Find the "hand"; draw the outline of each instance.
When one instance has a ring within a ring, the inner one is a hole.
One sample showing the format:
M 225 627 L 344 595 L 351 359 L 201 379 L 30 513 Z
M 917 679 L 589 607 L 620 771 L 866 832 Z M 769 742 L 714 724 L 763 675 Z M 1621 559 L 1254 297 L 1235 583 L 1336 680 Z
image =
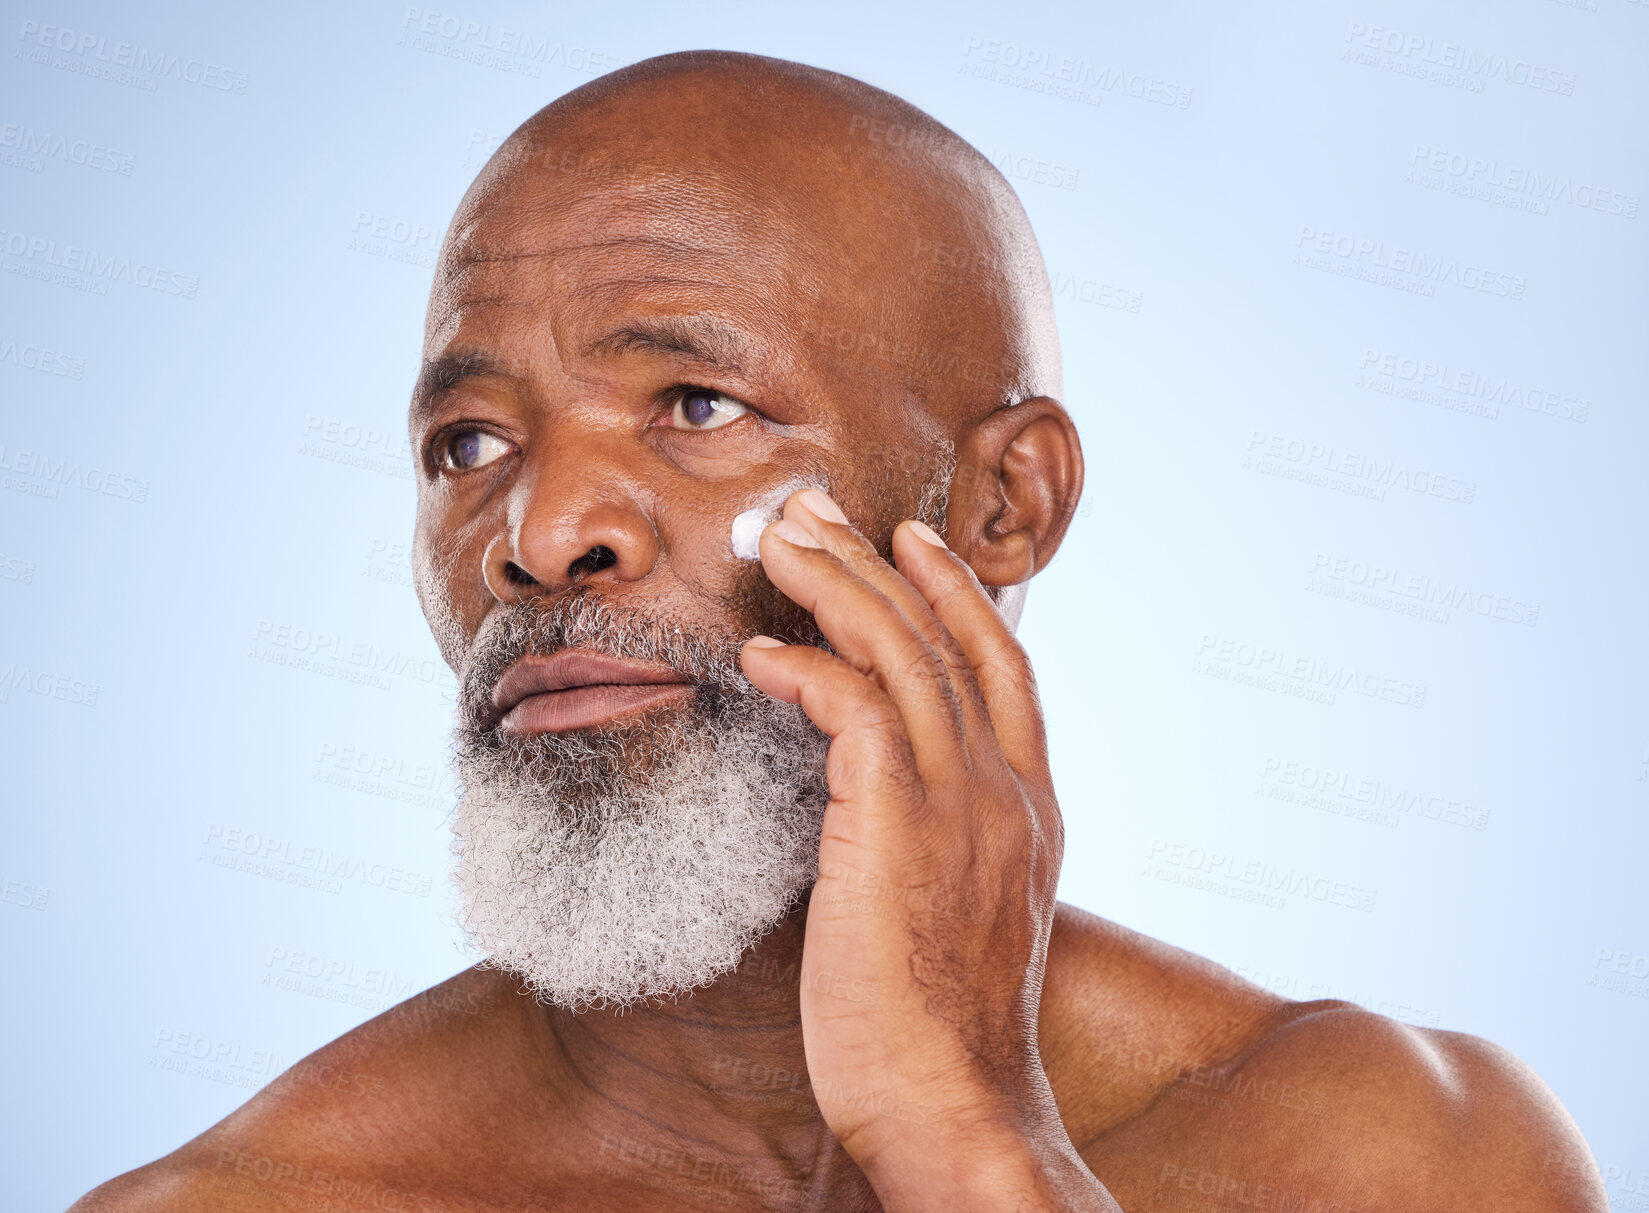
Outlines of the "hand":
M 760 540 L 760 555 L 771 582 L 812 615 L 837 653 L 755 637 L 742 649 L 744 671 L 758 689 L 801 707 L 831 740 L 819 876 L 809 904 L 802 964 L 801 1018 L 813 1093 L 828 1124 L 889 1208 L 990 1208 L 1117 1208 L 1077 1157 L 1060 1121 L 1037 1051 L 1037 1017 L 1062 847 L 1061 819 L 1051 784 L 1039 705 L 1028 659 L 968 566 L 920 522 L 904 522 L 892 536 L 896 570 L 881 559 L 824 492 L 809 490 L 794 495 Z

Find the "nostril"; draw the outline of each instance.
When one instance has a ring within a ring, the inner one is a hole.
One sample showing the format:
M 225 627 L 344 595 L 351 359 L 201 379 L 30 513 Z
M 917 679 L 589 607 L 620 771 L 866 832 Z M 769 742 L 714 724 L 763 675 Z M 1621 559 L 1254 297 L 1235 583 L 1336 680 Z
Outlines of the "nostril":
M 513 586 L 525 586 L 535 584 L 535 579 L 525 570 L 515 562 L 511 561 L 506 563 L 504 570 L 505 579 Z
M 616 553 L 607 545 L 597 545 L 568 566 L 568 577 L 575 581 L 615 566 L 619 562 Z

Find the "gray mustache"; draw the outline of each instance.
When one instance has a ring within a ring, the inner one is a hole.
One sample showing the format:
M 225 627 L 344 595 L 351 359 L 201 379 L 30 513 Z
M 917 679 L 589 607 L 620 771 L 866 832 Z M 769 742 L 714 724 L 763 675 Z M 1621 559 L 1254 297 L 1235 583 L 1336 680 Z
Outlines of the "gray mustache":
M 459 716 L 469 728 L 483 727 L 494 687 L 507 669 L 525 655 L 548 656 L 567 648 L 579 648 L 604 655 L 666 664 L 686 679 L 723 695 L 755 694 L 738 661 L 739 640 L 684 628 L 679 623 L 645 612 L 585 586 L 575 586 L 550 603 L 530 602 L 500 606 L 490 615 L 476 636 L 460 683 Z

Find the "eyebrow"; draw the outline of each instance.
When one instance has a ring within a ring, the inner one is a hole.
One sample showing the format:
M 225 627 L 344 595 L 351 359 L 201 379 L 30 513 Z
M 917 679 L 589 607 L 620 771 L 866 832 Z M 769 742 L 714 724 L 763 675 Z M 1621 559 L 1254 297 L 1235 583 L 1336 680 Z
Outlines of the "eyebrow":
M 632 320 L 587 344 L 581 352 L 587 357 L 614 357 L 629 353 L 649 353 L 687 360 L 715 371 L 742 375 L 752 359 L 748 340 L 737 330 L 711 317 L 699 316 L 674 316 Z
M 410 420 L 415 426 L 433 409 L 435 401 L 440 395 L 463 381 L 480 378 L 506 375 L 502 362 L 481 350 L 468 349 L 452 351 L 424 364 L 413 389 L 410 407 Z
M 724 374 L 742 375 L 751 361 L 750 344 L 741 332 L 709 316 L 681 316 L 634 319 L 588 343 L 581 352 L 586 357 L 615 357 L 630 353 L 648 353 L 681 359 Z M 458 349 L 425 363 L 413 388 L 409 410 L 410 423 L 416 427 L 433 410 L 438 397 L 464 381 L 490 377 L 507 377 L 509 372 L 498 358 L 480 349 Z

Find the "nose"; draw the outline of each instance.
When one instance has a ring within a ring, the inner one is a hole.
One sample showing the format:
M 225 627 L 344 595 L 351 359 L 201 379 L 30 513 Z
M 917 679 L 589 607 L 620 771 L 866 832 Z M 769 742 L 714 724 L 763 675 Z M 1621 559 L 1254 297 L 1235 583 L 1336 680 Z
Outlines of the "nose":
M 520 479 L 511 490 L 506 530 L 492 538 L 484 555 L 484 577 L 489 590 L 501 603 L 512 604 L 551 594 L 582 582 L 639 580 L 653 570 L 659 555 L 659 540 L 651 520 L 615 469 L 601 468 L 590 462 L 561 461 L 558 468 L 542 468 L 533 477 Z

